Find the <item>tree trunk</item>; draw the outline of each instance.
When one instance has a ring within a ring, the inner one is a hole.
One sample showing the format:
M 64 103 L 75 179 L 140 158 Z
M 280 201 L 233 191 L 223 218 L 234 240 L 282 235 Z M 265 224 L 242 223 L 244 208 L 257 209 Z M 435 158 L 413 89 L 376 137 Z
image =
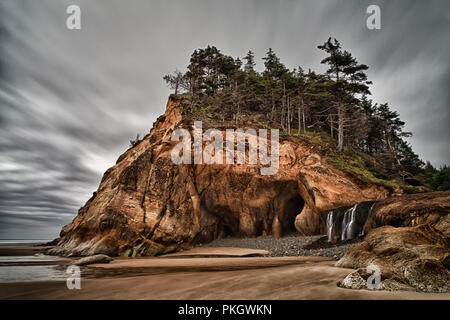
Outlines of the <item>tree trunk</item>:
M 329 117 L 330 123 L 330 132 L 331 138 L 334 138 L 334 132 L 333 127 L 334 123 L 333 121 L 333 117 L 330 113 Z
M 271 119 L 271 123 L 273 121 L 273 117 L 275 109 L 275 104 L 273 90 L 272 88 L 271 94 L 272 104 L 271 117 L 270 121 Z
M 343 148 L 344 138 L 344 112 L 342 104 L 339 104 L 338 107 L 338 143 L 337 150 L 340 152 L 342 152 Z
M 288 133 L 290 136 L 290 129 L 291 119 L 290 106 L 289 95 L 287 98 L 287 121 Z
M 283 83 L 283 91 L 282 104 L 281 117 L 280 122 L 281 120 L 281 126 L 284 131 L 286 127 L 285 124 L 285 83 Z
M 297 108 L 298 124 L 298 135 L 300 135 L 301 131 L 301 116 L 300 103 L 299 103 Z
M 305 100 L 301 99 L 302 110 L 303 126 L 304 133 L 306 134 L 306 127 L 305 112 L 305 106 L 304 101 Z
M 237 105 L 237 112 L 235 118 L 235 123 L 237 126 L 238 122 L 238 118 L 240 113 L 240 104 L 238 100 Z

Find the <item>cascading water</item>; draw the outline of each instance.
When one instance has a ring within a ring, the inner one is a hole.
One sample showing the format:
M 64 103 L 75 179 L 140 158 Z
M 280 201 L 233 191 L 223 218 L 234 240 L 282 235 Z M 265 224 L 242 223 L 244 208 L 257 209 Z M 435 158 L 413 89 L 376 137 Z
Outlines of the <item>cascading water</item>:
M 333 216 L 334 212 L 332 211 L 330 211 L 327 216 L 326 227 L 327 225 L 327 231 L 328 241 L 331 242 L 332 240 L 333 221 Z
M 373 209 L 375 205 L 375 202 L 373 202 L 369 210 L 367 217 L 370 217 L 372 214 Z M 363 236 L 365 235 L 364 230 L 365 229 L 362 229 L 361 234 Z
M 329 211 L 326 218 L 326 225 L 327 237 L 329 242 L 333 242 L 333 233 L 335 233 L 341 241 L 353 239 L 363 234 L 364 224 L 371 215 L 375 204 L 375 202 L 370 201 L 356 204 L 349 208 L 340 208 Z
M 356 215 L 356 211 L 358 207 L 358 203 L 351 208 L 347 211 L 345 212 L 342 224 L 341 240 L 344 240 L 353 239 L 358 233 L 355 227 L 356 227 L 355 221 Z

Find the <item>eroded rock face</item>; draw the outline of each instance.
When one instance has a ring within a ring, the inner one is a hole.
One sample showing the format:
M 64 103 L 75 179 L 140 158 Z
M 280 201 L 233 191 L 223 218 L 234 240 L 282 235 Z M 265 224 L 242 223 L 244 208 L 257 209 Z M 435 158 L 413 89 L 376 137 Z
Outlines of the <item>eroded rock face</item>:
M 385 226 L 371 230 L 363 242 L 353 248 L 335 264 L 341 267 L 359 269 L 365 269 L 371 264 L 379 267 L 384 278 L 392 282 L 405 284 L 418 290 L 428 292 L 450 292 L 450 273 L 449 269 L 450 240 L 446 235 L 427 224 L 423 224 L 413 227 L 399 227 Z M 352 283 L 358 286 L 363 282 L 352 280 L 359 278 L 354 274 L 342 283 L 343 286 L 353 288 Z
M 432 226 L 443 233 L 450 238 L 450 191 L 434 192 L 429 193 L 404 195 L 383 200 L 376 203 L 373 209 L 373 213 L 365 223 L 364 230 L 366 233 L 375 228 L 386 225 L 397 227 L 410 227 L 422 224 L 427 224 Z
M 358 203 L 351 207 L 344 207 L 331 210 L 322 214 L 320 222 L 321 228 L 325 228 L 329 241 L 336 242 L 357 237 L 366 234 L 372 229 L 387 225 L 398 227 L 410 227 L 422 224 L 427 224 L 444 233 L 447 237 L 450 236 L 450 191 L 443 192 L 435 192 L 416 194 L 409 194 L 392 197 L 376 202 L 371 201 L 362 203 Z
M 195 244 L 208 242 L 228 234 L 247 236 L 255 236 L 271 234 L 278 236 L 297 229 L 303 236 L 320 233 L 319 212 L 368 200 L 385 199 L 390 192 L 382 187 L 366 183 L 348 175 L 332 166 L 307 140 L 295 137 L 280 138 L 280 164 L 278 172 L 271 176 L 261 176 L 260 171 L 261 165 L 175 165 L 171 159 L 171 151 L 177 143 L 170 140 L 173 129 L 183 126 L 191 130 L 184 124 L 180 102 L 169 99 L 165 114 L 158 118 L 149 134 L 139 143 L 120 156 L 115 166 L 106 171 L 96 192 L 79 211 L 74 220 L 62 229 L 60 242 L 50 253 L 61 255 L 81 255 L 106 254 L 112 256 L 156 255 L 175 251 Z

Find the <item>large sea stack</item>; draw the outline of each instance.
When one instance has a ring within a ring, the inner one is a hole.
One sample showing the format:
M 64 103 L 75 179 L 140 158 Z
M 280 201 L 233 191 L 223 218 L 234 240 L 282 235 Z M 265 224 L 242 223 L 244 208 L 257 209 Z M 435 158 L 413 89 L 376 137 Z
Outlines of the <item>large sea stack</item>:
M 325 233 L 324 225 L 320 214 L 334 208 L 352 205 L 359 202 L 387 198 L 394 190 L 357 177 L 339 169 L 307 138 L 295 136 L 280 136 L 280 163 L 278 172 L 274 175 L 260 175 L 261 165 L 174 164 L 171 159 L 171 151 L 178 142 L 171 141 L 172 130 L 182 127 L 192 130 L 192 126 L 186 116 L 187 105 L 178 96 L 170 96 L 165 113 L 156 120 L 149 134 L 119 157 L 116 164 L 105 172 L 98 189 L 80 210 L 74 220 L 63 228 L 57 246 L 51 250 L 51 254 L 81 256 L 103 253 L 114 256 L 151 256 L 175 251 L 228 235 L 240 236 L 281 235 L 297 230 L 301 236 Z M 207 121 L 207 116 L 203 122 L 204 130 L 213 125 L 220 130 L 216 123 Z

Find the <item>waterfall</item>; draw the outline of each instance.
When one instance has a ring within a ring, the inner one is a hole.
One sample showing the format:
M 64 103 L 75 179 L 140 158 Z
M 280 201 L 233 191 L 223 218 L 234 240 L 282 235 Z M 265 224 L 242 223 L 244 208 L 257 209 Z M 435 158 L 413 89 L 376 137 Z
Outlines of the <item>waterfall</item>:
M 326 223 L 327 230 L 328 242 L 331 242 L 332 240 L 333 221 L 333 216 L 334 212 L 333 211 L 329 211 L 331 212 L 328 212 Z
M 357 234 L 355 221 L 356 217 L 356 212 L 358 205 L 358 203 L 351 208 L 345 212 L 344 217 L 342 223 L 341 236 L 341 240 L 344 240 L 353 239 Z
M 373 209 L 375 205 L 375 202 L 373 202 L 370 208 L 368 213 L 368 217 L 370 217 L 372 214 Z M 361 234 L 362 236 L 366 235 L 364 233 L 364 229 L 361 230 Z
M 351 207 L 342 207 L 331 210 L 327 212 L 326 221 L 326 230 L 328 242 L 333 242 L 339 240 L 344 241 L 353 239 L 361 235 L 364 235 L 363 229 L 367 220 L 372 214 L 374 209 L 375 203 L 374 201 L 365 201 L 354 205 Z M 336 234 L 333 238 L 334 232 Z

